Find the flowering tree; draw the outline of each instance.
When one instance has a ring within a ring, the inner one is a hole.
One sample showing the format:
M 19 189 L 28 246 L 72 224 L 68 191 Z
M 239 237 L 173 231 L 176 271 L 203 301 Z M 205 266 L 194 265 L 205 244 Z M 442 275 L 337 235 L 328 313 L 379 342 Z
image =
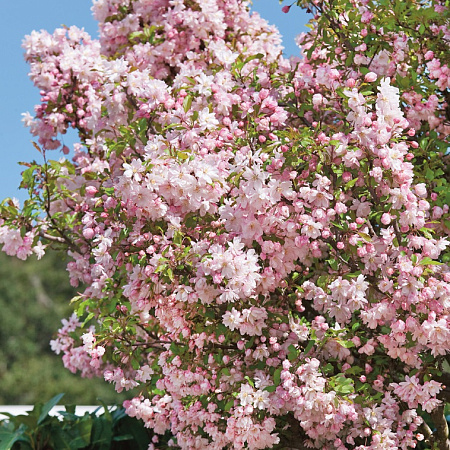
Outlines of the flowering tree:
M 22 185 L 30 194 L 22 208 L 11 198 L 2 202 L 0 237 L 4 251 L 24 259 L 34 252 L 40 258 L 49 244 L 64 248 L 73 259 L 68 266 L 71 281 L 81 292 L 73 301 L 77 313 L 65 322 L 52 346 L 70 371 L 106 378 L 120 391 L 135 388 L 136 396 L 125 403 L 129 415 L 139 417 L 160 436 L 170 429 L 173 438 L 167 443 L 155 441 L 150 448 L 214 449 L 231 448 L 410 449 L 421 445 L 438 450 L 450 450 L 444 407 L 449 398 L 450 280 L 447 234 L 450 228 L 447 154 L 450 74 L 448 0 L 320 0 L 299 2 L 313 13 L 311 32 L 298 37 L 301 58 L 283 59 L 278 32 L 238 0 L 94 0 L 93 11 L 101 26 L 99 42 L 75 27 L 31 33 L 24 44 L 33 82 L 41 90 L 42 102 L 26 120 L 44 162 L 26 164 Z M 77 129 L 80 141 L 69 158 L 49 159 L 61 145 L 57 137 L 70 127 Z

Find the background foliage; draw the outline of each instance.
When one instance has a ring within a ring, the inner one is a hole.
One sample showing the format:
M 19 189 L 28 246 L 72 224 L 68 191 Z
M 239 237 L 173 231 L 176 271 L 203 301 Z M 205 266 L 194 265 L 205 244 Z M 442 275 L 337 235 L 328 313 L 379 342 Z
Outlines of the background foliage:
M 65 392 L 65 402 L 80 404 L 97 404 L 97 396 L 107 403 L 118 403 L 125 397 L 117 394 L 111 386 L 99 379 L 81 379 L 64 368 L 61 358 L 52 352 L 49 343 L 53 335 L 60 326 L 62 318 L 70 314 L 71 308 L 67 300 L 76 295 L 76 290 L 70 286 L 62 253 L 50 252 L 41 261 L 31 258 L 25 261 L 0 253 L 0 404 L 32 404 L 51 397 L 60 392 Z

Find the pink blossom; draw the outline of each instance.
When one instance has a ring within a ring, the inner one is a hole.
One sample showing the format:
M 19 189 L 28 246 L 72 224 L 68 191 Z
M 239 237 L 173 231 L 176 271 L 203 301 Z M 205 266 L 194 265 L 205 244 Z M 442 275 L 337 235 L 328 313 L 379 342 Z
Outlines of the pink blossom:
M 369 72 L 365 75 L 364 80 L 366 82 L 373 82 L 377 80 L 377 74 L 373 72 Z
M 51 345 L 69 370 L 88 376 L 104 376 L 119 392 L 139 386 L 140 394 L 125 403 L 126 411 L 158 434 L 170 432 L 180 449 L 271 448 L 297 428 L 307 448 L 415 448 L 421 410 L 432 412 L 441 402 L 436 398 L 442 387 L 434 375 L 448 350 L 449 272 L 445 259 L 448 212 L 439 171 L 447 155 L 436 155 L 423 163 L 423 153 L 440 147 L 448 135 L 444 104 L 435 92 L 445 92 L 450 82 L 450 69 L 438 54 L 422 47 L 414 16 L 405 16 L 405 25 L 399 33 L 387 26 L 386 18 L 367 0 L 337 11 L 328 11 L 327 1 L 311 7 L 324 28 L 332 15 L 342 29 L 324 44 L 316 26 L 297 38 L 299 57 L 283 58 L 280 33 L 239 1 L 168 2 L 97 0 L 92 8 L 101 30 L 97 41 L 76 27 L 31 33 L 23 45 L 32 80 L 41 92 L 41 104 L 23 118 L 43 154 L 58 149 L 67 153 L 58 136 L 75 127 L 79 137 L 71 158 L 33 166 L 34 185 L 27 170 L 24 181 L 34 198 L 22 209 L 13 198 L 2 203 L 0 238 L 4 251 L 24 259 L 33 253 L 40 257 L 52 243 L 65 248 L 71 259 L 68 268 L 71 283 L 78 286 L 77 312 L 92 316 L 92 329 L 74 317 L 64 323 Z M 434 47 L 433 36 L 445 41 L 450 36 L 438 14 L 426 24 L 429 49 Z M 366 88 L 376 82 L 376 93 Z M 285 418 L 293 427 L 283 428 Z

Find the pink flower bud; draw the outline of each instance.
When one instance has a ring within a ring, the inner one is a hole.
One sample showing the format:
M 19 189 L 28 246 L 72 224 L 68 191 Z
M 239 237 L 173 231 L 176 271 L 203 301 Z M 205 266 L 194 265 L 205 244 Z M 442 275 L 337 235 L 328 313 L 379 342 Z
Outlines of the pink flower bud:
M 361 22 L 366 24 L 370 23 L 370 22 L 374 16 L 374 14 L 370 11 L 368 10 L 364 12 L 361 17 Z
M 351 78 L 350 78 L 348 79 L 347 79 L 346 83 L 347 87 L 352 88 L 354 87 L 356 83 L 355 79 Z
M 263 89 L 259 92 L 259 96 L 261 100 L 262 100 L 266 99 L 269 95 L 269 93 L 270 93 L 268 89 Z
M 92 186 L 87 186 L 85 191 L 86 195 L 86 196 L 91 197 L 95 196 L 95 195 L 98 191 L 96 187 Z
M 290 9 L 291 6 L 285 5 L 284 7 L 283 5 L 282 12 L 284 13 L 288 13 Z
M 323 102 L 323 96 L 320 94 L 314 94 L 312 99 L 313 103 L 314 106 L 318 106 L 322 104 Z
M 367 252 L 365 247 L 359 247 L 357 250 L 357 255 L 361 258 L 367 255 Z
M 437 206 L 436 205 L 433 209 L 432 218 L 435 220 L 440 219 L 442 217 L 443 213 L 443 209 L 441 207 Z
M 391 222 L 391 217 L 389 213 L 384 213 L 381 218 L 381 223 L 384 225 L 389 225 Z
M 342 178 L 345 183 L 349 182 L 352 178 L 352 174 L 349 172 L 345 172 L 342 174 Z
M 370 72 L 366 74 L 364 78 L 365 82 L 373 82 L 377 80 L 377 74 L 373 72 Z
M 427 195 L 426 183 L 420 183 L 416 185 L 415 184 L 414 189 L 415 193 L 420 197 L 426 197 Z
M 364 126 L 369 127 L 372 125 L 372 120 L 370 116 L 366 116 L 365 118 L 364 116 L 364 120 L 363 122 Z
M 85 228 L 83 231 L 83 236 L 87 239 L 92 239 L 95 235 L 95 233 L 93 229 L 91 228 Z

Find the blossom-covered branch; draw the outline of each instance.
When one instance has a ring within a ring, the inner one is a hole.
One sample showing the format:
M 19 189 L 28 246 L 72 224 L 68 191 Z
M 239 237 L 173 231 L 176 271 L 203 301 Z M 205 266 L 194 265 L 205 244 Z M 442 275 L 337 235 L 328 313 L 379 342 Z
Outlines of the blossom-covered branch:
M 62 245 L 73 260 L 67 265 L 72 285 L 80 287 L 80 295 L 73 300 L 76 314 L 64 323 L 52 345 L 70 371 L 103 377 L 120 391 L 131 390 L 126 413 L 138 417 L 162 437 L 149 448 L 216 449 L 308 448 L 369 450 L 417 448 L 420 442 L 448 447 L 448 429 L 442 412 L 447 395 L 450 290 L 449 253 L 448 124 L 445 92 L 450 88 L 448 6 L 442 1 L 331 0 L 300 2 L 314 13 L 312 32 L 298 36 L 299 57 L 283 58 L 279 32 L 238 0 L 96 0 L 92 9 L 101 29 L 98 42 L 76 27 L 31 33 L 23 42 L 33 81 L 42 92 L 41 104 L 24 119 L 46 160 L 27 164 L 22 185 L 31 196 L 21 209 L 14 199 L 1 203 L 0 241 L 5 252 L 25 258 L 34 253 L 41 257 L 47 245 Z M 80 141 L 72 150 L 61 146 L 59 138 L 70 127 L 78 129 Z M 60 148 L 63 158 L 46 159 Z

